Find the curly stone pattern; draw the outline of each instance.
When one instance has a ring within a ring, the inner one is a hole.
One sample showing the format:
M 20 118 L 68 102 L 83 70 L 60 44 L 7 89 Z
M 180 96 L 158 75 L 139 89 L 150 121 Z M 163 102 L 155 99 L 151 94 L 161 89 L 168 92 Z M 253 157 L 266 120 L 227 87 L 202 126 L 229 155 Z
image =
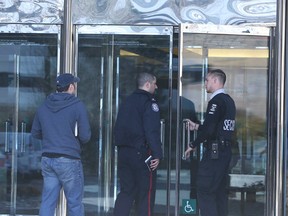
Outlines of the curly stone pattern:
M 255 0 L 251 1 L 243 0 L 108 0 L 72 0 L 72 20 L 74 24 L 145 24 L 168 25 L 177 25 L 181 23 L 214 24 L 227 24 L 260 23 L 276 23 L 276 6 L 277 0 Z M 59 24 L 63 23 L 64 5 L 64 0 L 0 0 L 0 23 L 26 23 Z
M 58 1 L 60 0 L 17 0 L 19 1 L 11 0 L 0 0 L 0 23 L 51 23 L 55 24 L 63 22 L 63 8 L 64 0 Z
M 107 1 L 103 0 L 75 0 L 73 6 L 73 23 L 87 23 L 96 24 L 100 23 L 119 24 L 169 24 L 176 25 L 180 23 L 215 24 L 229 24 L 258 23 L 276 23 L 276 0 L 255 0 L 251 1 L 243 0 L 111 0 Z

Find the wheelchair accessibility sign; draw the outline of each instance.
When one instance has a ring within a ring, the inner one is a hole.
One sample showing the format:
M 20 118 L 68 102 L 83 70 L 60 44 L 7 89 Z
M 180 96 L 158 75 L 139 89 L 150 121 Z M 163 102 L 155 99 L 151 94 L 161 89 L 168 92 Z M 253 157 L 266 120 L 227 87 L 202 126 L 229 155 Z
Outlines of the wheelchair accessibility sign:
M 182 202 L 182 214 L 196 214 L 196 200 L 194 199 L 183 199 Z

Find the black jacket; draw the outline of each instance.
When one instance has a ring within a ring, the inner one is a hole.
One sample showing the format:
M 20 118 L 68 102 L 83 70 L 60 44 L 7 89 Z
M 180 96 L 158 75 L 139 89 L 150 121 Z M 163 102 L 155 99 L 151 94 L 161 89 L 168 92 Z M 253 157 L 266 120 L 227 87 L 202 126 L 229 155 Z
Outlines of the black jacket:
M 125 101 L 120 107 L 117 118 L 114 130 L 115 140 L 115 146 L 125 146 L 134 147 L 138 149 L 146 145 L 151 149 L 153 158 L 162 158 L 162 152 L 160 136 L 160 114 L 158 105 L 153 97 L 153 95 L 146 91 L 138 89 L 131 94 L 131 95 L 127 97 Z
M 208 142 L 212 140 L 217 140 L 222 139 L 228 141 L 232 141 L 234 135 L 235 127 L 235 123 L 236 109 L 234 101 L 228 94 L 220 93 L 216 95 L 209 101 L 206 112 L 205 119 L 202 125 L 199 126 L 196 140 L 191 143 L 191 147 L 197 147 L 200 143 L 204 142 Z

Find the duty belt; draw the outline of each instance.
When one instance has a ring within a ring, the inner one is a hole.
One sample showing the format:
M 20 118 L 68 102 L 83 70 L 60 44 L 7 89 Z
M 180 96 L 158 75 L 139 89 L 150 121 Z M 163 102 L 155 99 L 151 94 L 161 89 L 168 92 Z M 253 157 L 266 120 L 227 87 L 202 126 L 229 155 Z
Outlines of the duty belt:
M 211 149 L 212 142 L 213 143 L 218 143 L 219 147 L 221 148 L 230 147 L 231 145 L 231 141 L 229 140 L 230 141 L 226 140 L 211 140 L 208 142 L 204 142 L 203 144 L 206 149 Z
M 231 141 L 225 140 L 221 140 L 217 142 L 223 147 L 230 147 L 231 145 Z

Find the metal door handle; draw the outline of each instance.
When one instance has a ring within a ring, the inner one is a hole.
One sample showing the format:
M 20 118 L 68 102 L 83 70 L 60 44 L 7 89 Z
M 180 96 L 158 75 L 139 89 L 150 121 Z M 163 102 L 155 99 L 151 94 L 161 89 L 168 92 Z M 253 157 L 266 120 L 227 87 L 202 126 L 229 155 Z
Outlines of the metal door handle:
M 77 122 L 75 123 L 74 136 L 77 137 L 78 135 L 78 123 Z
M 185 151 L 188 146 L 189 146 L 190 140 L 190 136 L 189 123 L 188 119 L 184 119 L 182 125 L 182 159 L 185 160 L 187 159 L 185 155 Z
M 26 125 L 27 125 L 23 120 L 21 123 L 21 137 L 20 148 L 20 152 L 25 152 L 26 148 L 25 150 L 26 144 L 25 137 L 26 129 Z
M 5 124 L 5 152 L 9 152 L 9 142 L 8 138 L 9 126 L 10 122 L 8 121 L 6 121 Z
M 164 148 L 165 144 L 164 146 L 165 140 L 165 120 L 163 119 L 160 120 L 160 126 L 161 124 L 160 128 L 161 126 L 160 131 L 161 134 L 160 135 L 161 137 L 160 136 L 162 145 L 163 158 L 164 156 Z

